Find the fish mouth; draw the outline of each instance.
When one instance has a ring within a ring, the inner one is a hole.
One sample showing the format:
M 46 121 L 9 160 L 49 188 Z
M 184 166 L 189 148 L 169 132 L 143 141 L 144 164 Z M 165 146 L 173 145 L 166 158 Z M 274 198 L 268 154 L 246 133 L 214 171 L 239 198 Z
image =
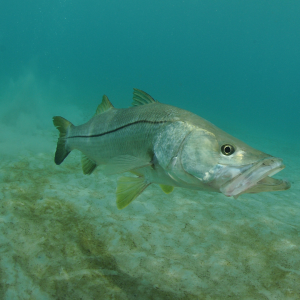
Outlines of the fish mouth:
M 228 181 L 220 187 L 220 191 L 225 195 L 229 197 L 233 195 L 236 199 L 240 194 L 247 193 L 255 193 L 273 191 L 279 191 L 288 189 L 291 185 L 288 181 L 276 179 L 271 177 L 272 176 L 280 171 L 286 167 L 282 162 L 282 159 L 273 157 L 269 157 L 259 161 L 253 164 L 247 169 L 239 175 Z

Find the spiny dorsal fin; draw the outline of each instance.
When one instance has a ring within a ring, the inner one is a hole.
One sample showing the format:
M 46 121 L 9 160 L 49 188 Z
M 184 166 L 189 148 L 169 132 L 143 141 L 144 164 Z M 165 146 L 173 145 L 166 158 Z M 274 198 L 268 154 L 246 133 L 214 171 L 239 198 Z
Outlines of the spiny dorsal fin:
M 92 173 L 97 166 L 97 164 L 86 156 L 87 155 L 82 154 L 81 160 L 83 173 L 89 175 Z
M 146 181 L 144 177 L 124 177 L 126 176 L 119 178 L 116 192 L 117 200 L 117 207 L 118 209 L 122 209 L 129 205 L 132 201 L 140 195 L 151 183 Z
M 96 110 L 96 115 L 103 113 L 107 111 L 112 108 L 113 108 L 113 106 L 106 95 L 103 95 L 102 101 L 101 104 L 99 104 Z
M 143 91 L 138 89 L 134 88 L 133 96 L 133 100 L 132 105 L 135 106 L 143 105 L 153 103 L 159 102 L 155 100 L 150 96 L 150 95 Z

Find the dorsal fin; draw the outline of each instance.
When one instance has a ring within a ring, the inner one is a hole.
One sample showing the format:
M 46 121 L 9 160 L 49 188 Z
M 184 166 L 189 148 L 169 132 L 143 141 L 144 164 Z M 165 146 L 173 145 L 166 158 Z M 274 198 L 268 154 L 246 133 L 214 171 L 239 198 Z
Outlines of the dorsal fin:
M 106 95 L 103 95 L 102 101 L 101 104 L 99 104 L 96 110 L 96 115 L 103 113 L 108 110 L 112 108 L 113 108 L 113 106 Z
M 150 95 L 143 91 L 138 89 L 134 88 L 133 96 L 133 100 L 132 105 L 135 106 L 143 105 L 153 103 L 159 102 L 155 100 L 150 96 Z

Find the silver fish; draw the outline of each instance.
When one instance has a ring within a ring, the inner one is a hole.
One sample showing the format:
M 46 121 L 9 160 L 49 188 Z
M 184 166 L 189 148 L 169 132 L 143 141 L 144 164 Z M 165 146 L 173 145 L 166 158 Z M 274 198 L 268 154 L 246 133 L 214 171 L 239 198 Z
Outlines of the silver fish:
M 131 172 L 137 176 L 121 177 L 118 181 L 116 193 L 118 209 L 122 209 L 128 205 L 152 183 L 159 184 L 164 192 L 169 193 L 173 191 L 174 187 L 220 192 L 229 197 L 232 196 L 236 198 L 243 193 L 254 193 L 285 190 L 291 187 L 289 182 L 270 177 L 285 168 L 281 159 L 267 154 L 253 148 L 223 131 L 204 119 L 188 111 L 172 106 L 160 103 L 141 90 L 134 89 L 132 107 L 124 109 L 115 109 L 105 94 L 94 116 L 85 124 L 76 126 L 60 116 L 53 117 L 53 122 L 60 134 L 55 155 L 55 162 L 58 166 L 74 148 L 82 151 L 82 166 L 84 174 L 91 174 L 98 165 L 102 165 L 108 174 Z

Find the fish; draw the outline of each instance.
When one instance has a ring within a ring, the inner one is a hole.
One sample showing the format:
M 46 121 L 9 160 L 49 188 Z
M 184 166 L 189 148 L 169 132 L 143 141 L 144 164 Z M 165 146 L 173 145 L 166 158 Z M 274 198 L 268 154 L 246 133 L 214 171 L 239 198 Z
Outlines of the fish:
M 275 157 L 255 149 L 238 139 L 223 131 L 208 121 L 189 111 L 158 102 L 144 91 L 134 88 L 132 107 L 116 109 L 105 94 L 101 103 L 97 108 L 96 113 L 87 123 L 77 126 L 60 116 L 53 117 L 54 126 L 59 130 L 59 136 L 54 161 L 59 166 L 72 150 L 76 149 L 82 152 L 81 163 L 84 174 L 92 174 L 96 167 L 101 165 L 102 170 L 107 174 L 119 174 L 130 172 L 129 176 L 125 175 L 118 179 L 116 191 L 116 203 L 118 209 L 123 209 L 135 199 L 151 184 L 158 184 L 165 193 L 169 194 L 177 187 L 224 194 L 224 196 L 238 198 L 241 194 L 280 191 L 289 189 L 291 185 L 288 180 L 276 179 L 271 177 L 286 167 L 281 158 Z

